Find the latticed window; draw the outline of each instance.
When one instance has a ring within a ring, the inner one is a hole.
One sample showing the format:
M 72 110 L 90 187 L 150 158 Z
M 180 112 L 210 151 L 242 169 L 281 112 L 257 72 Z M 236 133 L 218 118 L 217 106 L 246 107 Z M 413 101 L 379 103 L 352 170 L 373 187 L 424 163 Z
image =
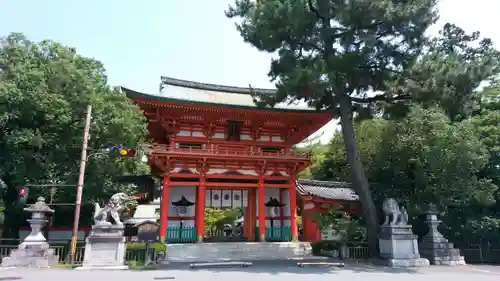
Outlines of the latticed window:
M 229 140 L 236 141 L 240 141 L 241 133 L 241 131 L 243 123 L 240 121 L 235 121 L 229 120 L 227 121 L 228 123 L 226 139 L 228 142 Z

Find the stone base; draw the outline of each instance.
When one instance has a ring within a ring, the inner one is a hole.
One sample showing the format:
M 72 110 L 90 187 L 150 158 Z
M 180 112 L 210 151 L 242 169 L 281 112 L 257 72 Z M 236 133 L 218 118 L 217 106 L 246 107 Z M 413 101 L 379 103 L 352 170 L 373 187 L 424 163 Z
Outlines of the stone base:
M 401 267 L 405 268 L 416 267 L 425 267 L 430 266 L 430 261 L 424 258 L 418 258 L 416 259 L 391 259 L 387 260 L 385 265 L 391 267 Z
M 93 226 L 90 234 L 86 239 L 85 252 L 83 264 L 82 268 L 96 269 L 100 268 L 105 269 L 111 269 L 128 268 L 125 264 L 125 256 L 126 250 L 125 239 L 123 231 L 123 226 L 115 225 L 96 225 L 98 226 Z
M 380 255 L 383 259 L 390 260 L 415 260 L 420 258 L 417 240 L 417 236 L 413 234 L 411 225 L 396 225 L 394 226 L 384 225 L 381 227 L 381 231 L 379 235 L 379 241 Z
M 421 244 L 420 242 L 419 248 L 421 255 L 429 260 L 431 264 L 436 265 L 447 265 L 451 266 L 456 265 L 466 265 L 464 257 L 460 255 L 460 249 L 455 249 L 453 243 L 449 243 L 448 240 L 443 237 L 434 237 L 431 239 L 425 239 L 425 236 Z
M 440 261 L 436 261 L 435 265 L 453 266 L 463 265 L 467 265 L 463 257 L 462 256 L 461 260 L 447 260 L 449 261 L 444 260 Z
M 95 270 L 126 270 L 130 269 L 129 266 L 122 265 L 124 266 L 97 266 L 93 267 L 85 266 L 75 268 L 74 270 Z
M 18 249 L 12 250 L 9 257 L 4 257 L 2 261 L 1 267 L 30 267 L 47 268 L 52 267 L 58 265 L 59 259 L 58 255 L 54 255 L 54 250 L 49 248 L 49 244 L 45 242 L 22 242 L 18 247 Z
M 383 225 L 381 228 L 381 232 L 379 236 L 379 240 L 380 256 L 384 259 L 381 264 L 391 267 L 425 267 L 431 265 L 428 259 L 420 257 L 417 240 L 417 236 L 413 234 L 411 225 L 394 225 L 396 226 Z

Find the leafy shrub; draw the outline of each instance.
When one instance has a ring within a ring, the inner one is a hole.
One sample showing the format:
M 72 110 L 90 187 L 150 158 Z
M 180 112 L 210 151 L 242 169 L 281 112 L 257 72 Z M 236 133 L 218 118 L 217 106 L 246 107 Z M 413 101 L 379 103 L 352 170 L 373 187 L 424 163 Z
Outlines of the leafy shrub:
M 323 241 L 313 242 L 311 243 L 312 253 L 315 255 L 319 255 L 322 250 L 324 251 L 328 251 L 337 250 L 340 248 L 341 244 L 341 242 L 337 241 L 329 241 L 325 240 Z
M 127 243 L 127 250 L 132 251 L 137 251 L 146 250 L 146 244 L 148 243 L 142 242 L 130 242 L 132 243 Z M 156 253 L 158 253 L 163 252 L 165 255 L 167 250 L 167 245 L 163 243 L 159 242 L 150 242 L 149 244 L 150 248 L 151 248 L 155 249 Z
M 362 246 L 366 247 L 366 244 L 358 242 L 343 242 L 339 241 L 321 240 L 323 241 L 313 242 L 311 243 L 312 253 L 315 255 L 319 255 L 322 250 L 324 251 L 328 251 L 339 250 L 342 244 L 344 243 L 349 247 L 357 247 Z

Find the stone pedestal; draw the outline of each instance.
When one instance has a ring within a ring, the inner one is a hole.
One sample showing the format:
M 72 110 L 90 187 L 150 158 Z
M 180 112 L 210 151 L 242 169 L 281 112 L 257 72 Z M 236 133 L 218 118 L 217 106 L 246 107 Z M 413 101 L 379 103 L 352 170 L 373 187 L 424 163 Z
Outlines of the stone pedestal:
M 54 211 L 47 206 L 43 197 L 39 197 L 36 203 L 27 208 L 23 209 L 26 211 L 32 213 L 31 219 L 27 220 L 30 224 L 31 232 L 18 247 L 18 249 L 12 250 L 9 257 L 4 257 L 2 261 L 1 267 L 16 267 L 20 266 L 37 267 L 51 267 L 58 264 L 59 257 L 54 254 L 54 250 L 49 248 L 49 245 L 46 240 L 41 231 L 43 226 L 47 221 L 45 218 L 45 213 L 53 213 Z
M 437 217 L 437 213 L 431 207 L 426 214 L 426 222 L 429 228 L 429 232 L 422 238 L 422 241 L 419 246 L 421 255 L 426 258 L 434 265 L 466 265 L 464 257 L 460 255 L 460 249 L 455 249 L 453 243 L 449 243 L 447 239 L 443 237 L 441 233 L 438 231 L 438 227 L 441 222 Z
M 4 257 L 1 266 L 4 267 L 17 267 L 21 266 L 26 267 L 52 267 L 58 264 L 59 257 L 54 254 L 54 250 L 49 248 L 49 244 L 45 242 L 24 242 L 16 249 L 12 250 L 9 257 Z
M 411 225 L 382 225 L 380 234 L 379 235 L 379 240 L 380 256 L 386 261 L 386 265 L 392 267 L 416 267 L 429 266 L 429 260 L 420 257 L 417 240 L 417 236 L 413 234 Z
M 129 267 L 125 265 L 125 259 L 126 247 L 124 233 L 124 225 L 119 225 L 104 224 L 102 225 L 94 225 L 89 236 L 86 239 L 85 251 L 84 256 L 84 261 L 82 267 L 77 268 L 77 270 L 92 269 L 90 270 L 105 269 L 109 269 L 113 270 L 120 269 L 128 269 Z

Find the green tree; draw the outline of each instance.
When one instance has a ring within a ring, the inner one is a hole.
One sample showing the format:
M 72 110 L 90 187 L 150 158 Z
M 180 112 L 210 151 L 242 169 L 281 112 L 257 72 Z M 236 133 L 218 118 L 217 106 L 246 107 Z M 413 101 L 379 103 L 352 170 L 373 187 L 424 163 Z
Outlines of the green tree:
M 421 213 L 421 207 L 428 202 L 436 203 L 440 210 L 444 212 L 449 234 L 477 233 L 480 222 L 487 222 L 492 226 L 491 211 L 487 212 L 496 200 L 497 188 L 494 181 L 480 175 L 488 165 L 489 153 L 480 133 L 481 129 L 471 118 L 458 122 L 451 122 L 444 112 L 436 107 L 426 109 L 416 106 L 411 108 L 407 118 L 399 120 L 385 120 L 377 118 L 357 123 L 356 130 L 361 157 L 369 180 L 372 184 L 374 199 L 379 203 L 386 197 L 395 197 L 408 208 L 411 219 Z M 330 151 L 316 177 L 324 179 L 345 180 L 342 176 L 348 165 L 345 150 L 339 135 L 335 135 L 330 145 Z
M 225 224 L 233 225 L 236 220 L 242 216 L 242 210 L 238 208 L 234 209 L 228 208 L 205 208 L 205 214 L 204 221 L 205 229 L 213 231 L 223 229 Z
M 379 118 L 375 118 L 355 123 L 356 138 L 361 160 L 368 175 L 372 174 L 373 169 L 376 168 L 375 161 L 379 148 L 382 144 L 382 138 L 388 128 L 389 121 Z M 336 132 L 333 136 L 324 159 L 313 171 L 313 177 L 316 179 L 349 182 L 349 173 L 350 167 L 348 161 L 342 134 Z
M 360 197 L 366 219 L 369 246 L 372 253 L 377 254 L 377 240 L 378 224 L 377 212 L 357 149 L 353 124 L 354 111 L 367 112 L 375 101 L 383 100 L 392 101 L 408 97 L 399 95 L 387 90 L 387 83 L 405 76 L 407 70 L 417 58 L 425 41 L 423 35 L 425 31 L 437 19 L 436 0 L 400 1 L 392 0 L 370 1 L 355 0 L 351 1 L 305 0 L 264 0 L 260 1 L 238 0 L 226 12 L 227 17 L 243 19 L 236 25 L 244 40 L 262 51 L 277 52 L 278 57 L 272 61 L 269 75 L 277 84 L 277 95 L 270 97 L 259 96 L 261 103 L 270 105 L 287 100 L 305 100 L 308 104 L 317 108 L 331 110 L 339 114 L 352 181 Z
M 313 177 L 314 171 L 319 168 L 325 159 L 328 152 L 328 147 L 329 146 L 319 143 L 310 144 L 304 147 L 297 147 L 293 149 L 299 153 L 307 153 L 311 155 L 312 160 L 309 166 L 304 170 L 296 177 L 299 179 L 310 179 Z
M 479 32 L 466 33 L 462 28 L 452 24 L 446 24 L 437 36 L 429 40 L 425 47 L 423 53 L 409 71 L 409 75 L 403 79 L 398 79 L 389 84 L 389 90 L 396 94 L 412 96 L 412 100 L 426 107 L 432 107 L 437 104 L 441 107 L 452 121 L 458 121 L 468 117 L 476 111 L 480 105 L 480 96 L 476 90 L 483 82 L 491 81 L 497 77 L 500 72 L 500 52 L 494 48 L 492 41 L 488 38 L 481 38 Z M 406 100 L 391 104 L 386 103 L 385 112 L 388 116 L 397 117 L 407 113 L 410 100 Z
M 465 206 L 475 202 L 486 205 L 494 202 L 493 195 L 497 187 L 488 180 L 478 178 L 478 174 L 487 164 L 489 155 L 470 119 L 459 122 L 452 123 L 442 110 L 436 107 L 426 109 L 417 106 L 412 108 L 408 118 L 391 122 L 382 140 L 375 165 L 373 176 L 374 182 L 384 182 L 386 195 L 399 197 L 406 206 L 418 208 L 428 201 L 434 203 L 444 211 L 449 207 Z
M 6 206 L 11 206 L 17 195 L 16 187 L 28 184 L 53 183 L 74 184 L 76 188 L 86 106 L 89 104 L 93 107 L 89 146 L 89 153 L 94 154 L 111 144 L 124 143 L 133 147 L 143 143 L 146 135 L 146 125 L 141 110 L 124 95 L 110 88 L 107 83 L 106 72 L 101 62 L 78 55 L 74 49 L 51 41 L 34 42 L 30 41 L 20 34 L 12 34 L 0 40 L 0 176 L 8 187 L 4 197 Z M 115 192 L 122 190 L 123 186 L 114 182 L 114 177 L 137 172 L 147 167 L 136 158 L 122 159 L 96 155 L 90 158 L 87 165 L 84 193 L 84 202 L 103 199 Z M 71 203 L 75 201 L 75 188 L 59 188 L 55 196 L 56 202 Z M 47 195 L 48 191 L 30 188 L 30 198 L 40 195 Z M 12 212 L 6 218 L 13 226 L 17 222 Z M 7 235 L 16 236 L 17 230 L 13 229 Z

